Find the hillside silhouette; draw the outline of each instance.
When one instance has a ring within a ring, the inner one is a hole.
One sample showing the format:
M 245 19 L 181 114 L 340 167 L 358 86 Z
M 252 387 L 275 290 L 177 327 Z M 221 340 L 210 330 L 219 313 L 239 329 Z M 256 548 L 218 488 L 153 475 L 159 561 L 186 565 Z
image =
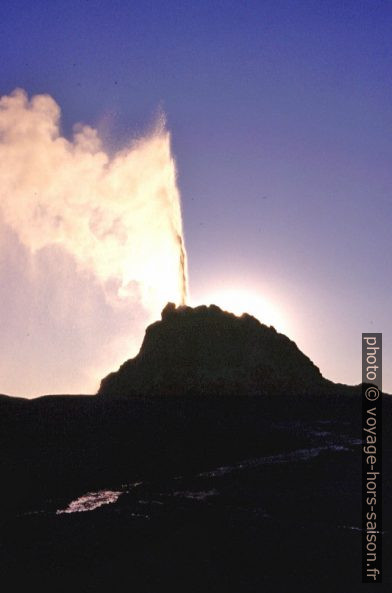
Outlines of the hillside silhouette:
M 107 397 L 166 395 L 261 395 L 293 391 L 300 393 L 317 389 L 328 384 L 312 361 L 299 350 L 294 342 L 274 329 L 261 323 L 255 318 L 247 314 L 238 317 L 213 305 L 193 308 L 184 306 L 177 307 L 169 302 L 162 312 L 162 319 L 148 327 L 139 354 L 134 358 L 124 363 L 117 372 L 112 373 L 102 380 L 99 395 Z
M 10 591 L 24 591 L 36 584 L 41 592 L 98 592 L 134 590 L 140 593 L 183 593 L 328 592 L 357 593 L 361 570 L 361 386 L 337 385 L 323 378 L 318 368 L 290 339 L 248 315 L 237 317 L 214 306 L 190 308 L 168 304 L 162 312 L 162 319 L 148 327 L 139 354 L 102 380 L 97 396 L 47 396 L 31 400 L 0 395 L 0 473 L 3 481 L 0 491 L 0 566 L 3 579 L 11 579 Z M 390 396 L 383 396 L 384 476 L 392 473 L 392 408 Z M 390 483 L 384 480 L 384 549 L 391 547 L 392 495 Z M 385 564 L 384 582 L 392 582 L 391 565 Z

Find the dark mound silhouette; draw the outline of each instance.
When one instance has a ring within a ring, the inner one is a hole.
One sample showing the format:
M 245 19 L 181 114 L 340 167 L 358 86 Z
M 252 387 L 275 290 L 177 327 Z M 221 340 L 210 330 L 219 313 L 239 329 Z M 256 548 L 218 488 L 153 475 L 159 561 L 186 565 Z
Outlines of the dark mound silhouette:
M 213 305 L 193 308 L 181 306 L 177 308 L 170 302 L 162 312 L 162 320 L 148 326 L 139 354 L 122 365 L 118 371 L 110 374 L 101 383 L 99 395 L 112 397 L 189 394 L 194 395 L 257 395 L 291 391 L 302 392 L 312 391 L 327 383 L 314 363 L 298 349 L 295 343 L 272 327 L 268 327 L 246 313 L 239 318 Z
M 38 588 L 40 592 L 88 593 L 135 591 L 139 593 L 248 593 L 321 592 L 356 593 L 361 587 L 361 387 L 337 385 L 323 378 L 315 365 L 289 339 L 247 315 L 238 318 L 213 306 L 192 308 L 166 305 L 161 320 L 148 328 L 139 355 L 103 380 L 98 396 L 48 396 L 30 400 L 0 396 L 0 476 L 0 574 L 11 582 L 4 590 L 18 592 Z M 392 473 L 392 397 L 383 397 L 383 476 Z M 392 536 L 392 483 L 385 478 L 383 488 L 383 547 L 390 551 Z M 392 583 L 392 565 L 385 562 L 384 583 Z M 108 504 L 88 506 L 100 500 Z

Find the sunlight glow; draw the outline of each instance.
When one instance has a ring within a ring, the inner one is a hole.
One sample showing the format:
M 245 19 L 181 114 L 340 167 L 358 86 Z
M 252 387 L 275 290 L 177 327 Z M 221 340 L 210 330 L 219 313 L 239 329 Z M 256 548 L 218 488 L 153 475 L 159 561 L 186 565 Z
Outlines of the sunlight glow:
M 206 295 L 191 301 L 192 306 L 203 304 L 209 305 L 214 304 L 225 310 L 239 316 L 245 313 L 252 315 L 258 319 L 262 324 L 274 326 L 277 331 L 288 334 L 290 325 L 280 309 L 259 293 L 255 291 L 228 288 L 207 293 Z

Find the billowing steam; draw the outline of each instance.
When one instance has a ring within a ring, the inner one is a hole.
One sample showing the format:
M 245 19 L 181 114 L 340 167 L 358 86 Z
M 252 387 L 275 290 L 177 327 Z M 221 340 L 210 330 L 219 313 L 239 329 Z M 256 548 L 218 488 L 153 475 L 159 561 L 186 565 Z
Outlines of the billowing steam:
M 7 361 L 7 353 L 0 364 L 0 391 L 19 391 L 26 395 L 43 391 L 91 390 L 100 376 L 132 353 L 131 344 L 139 343 L 144 324 L 156 316 L 167 301 L 185 303 L 187 290 L 186 263 L 179 193 L 176 184 L 176 170 L 170 147 L 170 137 L 161 118 L 152 134 L 133 142 L 130 147 L 110 156 L 104 150 L 97 131 L 89 126 L 76 125 L 71 142 L 62 136 L 59 129 L 60 109 L 51 96 L 39 95 L 29 100 L 24 91 L 17 91 L 0 99 L 0 220 L 1 239 L 0 276 L 2 295 L 3 336 L 0 340 L 0 347 L 10 353 L 10 339 L 20 343 L 13 354 L 24 359 L 24 376 L 18 382 L 14 358 Z M 50 367 L 54 380 L 37 379 L 40 362 L 47 375 L 48 349 L 52 359 Z M 63 359 L 73 364 L 76 353 L 79 363 L 68 380 Z M 98 369 L 91 359 L 96 350 L 98 362 Z M 2 379 L 15 374 L 9 381 Z M 99 339 L 99 349 L 93 345 Z M 30 335 L 30 346 L 25 342 Z

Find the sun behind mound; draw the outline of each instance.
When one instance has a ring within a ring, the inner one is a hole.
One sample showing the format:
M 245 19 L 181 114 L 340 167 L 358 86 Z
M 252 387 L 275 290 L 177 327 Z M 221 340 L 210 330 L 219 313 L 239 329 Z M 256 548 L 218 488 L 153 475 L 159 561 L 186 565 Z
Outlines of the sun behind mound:
M 243 314 L 240 318 L 213 305 L 193 308 L 185 306 L 177 307 L 169 302 L 162 312 L 162 320 L 148 326 L 139 354 L 133 359 L 126 361 L 117 372 L 112 373 L 102 380 L 98 394 L 107 397 L 190 395 L 204 396 L 215 395 L 256 395 L 292 392 L 309 392 L 326 382 L 317 367 L 297 347 L 295 343 L 272 327 L 268 327 L 249 315 Z

